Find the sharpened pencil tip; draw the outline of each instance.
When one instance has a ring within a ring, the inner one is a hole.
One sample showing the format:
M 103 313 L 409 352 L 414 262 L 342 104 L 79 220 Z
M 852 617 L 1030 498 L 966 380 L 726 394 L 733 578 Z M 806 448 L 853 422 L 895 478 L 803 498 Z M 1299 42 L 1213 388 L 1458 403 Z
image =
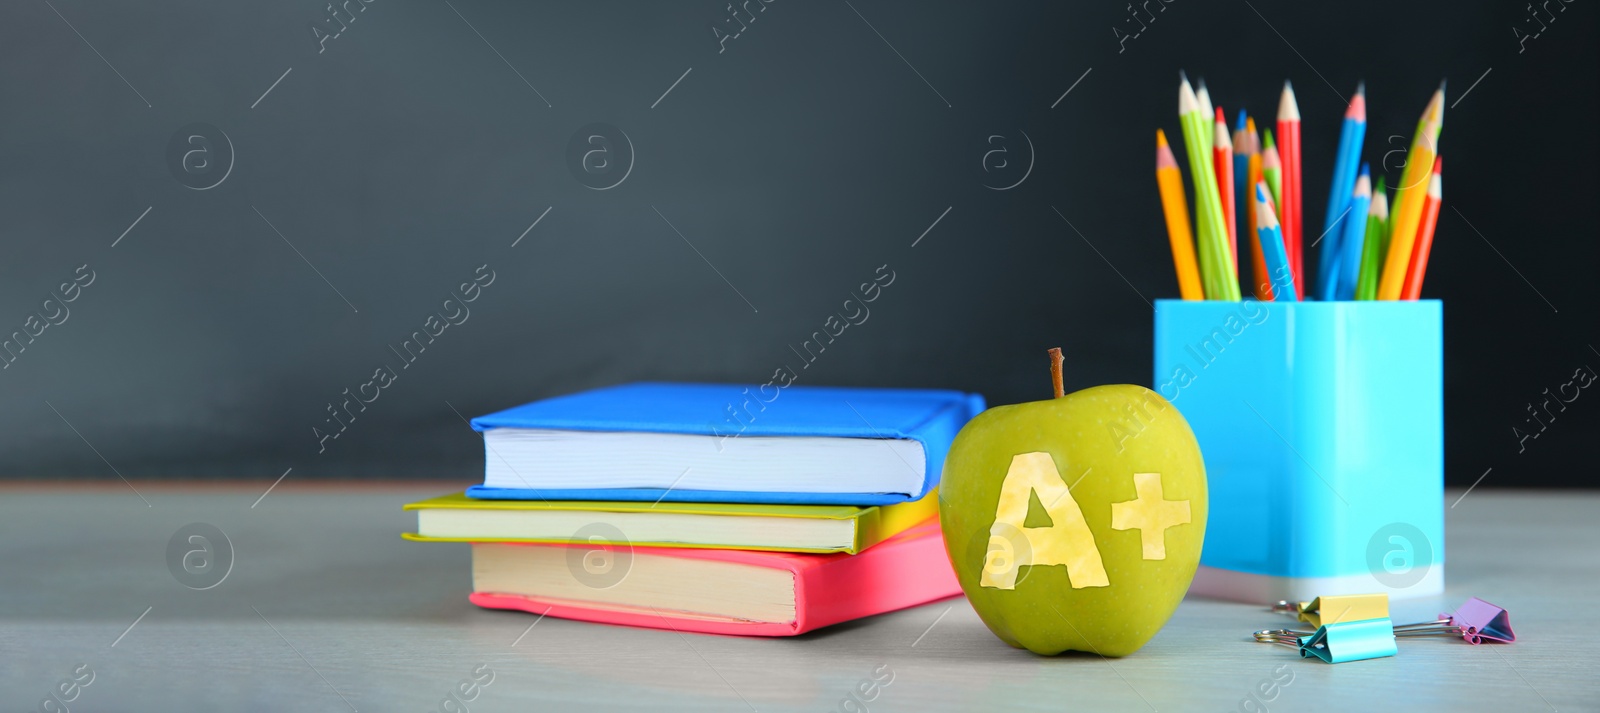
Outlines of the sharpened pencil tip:
M 1358 81 L 1358 84 L 1356 90 L 1356 95 L 1364 95 L 1365 91 L 1365 83 L 1364 79 Z
M 1360 163 L 1359 175 L 1364 176 L 1370 176 L 1369 164 L 1364 161 Z
M 1297 121 L 1301 119 L 1296 97 L 1291 83 L 1287 79 L 1280 96 L 1277 119 L 1279 121 Z
M 1363 123 L 1367 122 L 1366 100 L 1364 92 L 1364 81 L 1357 89 L 1356 93 L 1349 100 L 1345 117 L 1348 120 L 1353 120 Z
M 1184 83 L 1188 83 L 1189 81 L 1185 70 L 1180 69 L 1180 82 Z

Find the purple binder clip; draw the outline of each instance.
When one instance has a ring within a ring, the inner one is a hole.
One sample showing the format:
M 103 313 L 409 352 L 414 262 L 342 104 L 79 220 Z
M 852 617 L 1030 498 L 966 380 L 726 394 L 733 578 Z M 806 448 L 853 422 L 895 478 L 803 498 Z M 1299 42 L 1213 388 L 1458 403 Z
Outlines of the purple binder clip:
M 1503 609 L 1476 597 L 1471 597 L 1450 616 L 1452 624 L 1464 628 L 1463 638 L 1475 645 L 1481 643 L 1484 639 L 1505 643 L 1515 642 L 1515 635 L 1510 625 L 1508 613 Z
M 1461 636 L 1468 644 L 1479 645 L 1485 640 L 1507 643 L 1515 642 L 1515 635 L 1509 623 L 1509 615 L 1505 610 L 1473 596 L 1452 613 L 1441 613 L 1436 621 L 1395 626 L 1395 635 L 1402 637 L 1429 636 Z

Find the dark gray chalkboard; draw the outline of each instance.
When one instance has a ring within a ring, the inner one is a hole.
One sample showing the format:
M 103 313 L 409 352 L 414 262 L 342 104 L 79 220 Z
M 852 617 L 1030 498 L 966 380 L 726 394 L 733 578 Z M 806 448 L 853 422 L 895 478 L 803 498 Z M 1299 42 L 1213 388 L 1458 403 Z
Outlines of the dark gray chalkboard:
M 1069 389 L 1107 382 L 1150 383 L 1151 300 L 1176 295 L 1151 169 L 1154 128 L 1174 130 L 1177 69 L 1208 77 L 1217 104 L 1271 116 L 1281 79 L 1295 80 L 1306 121 L 1306 211 L 1320 217 L 1343 97 L 1365 77 L 1373 114 L 1366 155 L 1396 173 L 1416 115 L 1441 75 L 1452 81 L 1444 138 L 1446 202 L 1426 292 L 1447 301 L 1448 478 L 1465 485 L 1493 466 L 1486 485 L 1583 483 L 1600 406 L 1583 397 L 1521 444 L 1511 429 L 1531 427 L 1526 409 L 1586 365 L 1598 366 L 1593 231 L 1596 12 L 1591 4 L 1556 4 L 1536 39 L 1525 9 L 1492 2 L 1310 7 L 1280 1 L 934 5 L 904 2 L 523 3 L 477 0 L 238 3 L 23 0 L 0 8 L 0 326 L 15 339 L 0 374 L 0 471 L 4 476 L 274 478 L 292 466 L 296 478 L 475 477 L 483 456 L 463 417 L 546 396 L 638 378 L 763 382 L 882 265 L 897 275 L 865 320 L 838 337 L 796 383 L 948 387 L 982 392 L 997 404 L 1048 396 L 1045 348 L 1065 347 Z

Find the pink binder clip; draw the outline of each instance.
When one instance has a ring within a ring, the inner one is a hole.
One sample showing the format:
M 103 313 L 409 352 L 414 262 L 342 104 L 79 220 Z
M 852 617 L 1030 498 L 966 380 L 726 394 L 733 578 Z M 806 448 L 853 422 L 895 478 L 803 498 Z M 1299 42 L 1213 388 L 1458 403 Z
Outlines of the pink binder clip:
M 1509 623 L 1509 615 L 1505 610 L 1473 596 L 1451 614 L 1441 613 L 1436 621 L 1395 626 L 1395 635 L 1401 637 L 1430 636 L 1461 636 L 1468 644 L 1479 645 L 1485 640 L 1507 643 L 1515 642 L 1515 635 Z
M 1471 597 L 1451 615 L 1452 623 L 1466 629 L 1464 636 L 1470 643 L 1478 644 L 1484 639 L 1506 643 L 1515 642 L 1515 635 L 1509 623 L 1509 614 L 1503 609 L 1476 597 Z

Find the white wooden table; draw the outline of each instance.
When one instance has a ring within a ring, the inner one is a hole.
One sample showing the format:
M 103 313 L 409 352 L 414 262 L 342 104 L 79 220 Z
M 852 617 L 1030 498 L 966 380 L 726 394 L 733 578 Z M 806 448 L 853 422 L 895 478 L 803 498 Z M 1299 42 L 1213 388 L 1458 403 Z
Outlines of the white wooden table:
M 136 484 L 148 506 L 123 483 L 0 485 L 0 703 L 8 710 L 36 710 L 62 679 L 90 680 L 67 705 L 72 711 L 420 711 L 637 710 L 726 711 L 1129 710 L 1600 710 L 1600 646 L 1589 610 L 1600 576 L 1600 493 L 1516 493 L 1477 489 L 1448 512 L 1447 597 L 1396 607 L 1396 619 L 1423 618 L 1475 594 L 1510 610 L 1519 643 L 1474 647 L 1453 639 L 1402 640 L 1398 657 L 1332 666 L 1298 658 L 1291 649 L 1252 643 L 1248 632 L 1288 621 L 1264 608 L 1190 599 L 1146 649 L 1121 660 L 1078 654 L 1047 659 L 1007 647 L 989 633 L 960 597 L 788 639 L 734 638 L 613 627 L 477 609 L 466 602 L 470 577 L 467 545 L 403 542 L 398 535 L 415 523 L 399 506 L 461 484 L 283 484 L 253 506 L 268 485 Z M 236 557 L 225 581 L 205 591 L 182 586 L 167 568 L 166 549 L 175 531 L 190 522 L 212 523 L 226 534 Z M 875 701 L 841 703 L 859 680 L 894 675 Z M 1259 683 L 1291 671 L 1294 677 L 1271 702 L 1245 701 Z M 462 707 L 443 701 L 459 681 L 494 678 Z

